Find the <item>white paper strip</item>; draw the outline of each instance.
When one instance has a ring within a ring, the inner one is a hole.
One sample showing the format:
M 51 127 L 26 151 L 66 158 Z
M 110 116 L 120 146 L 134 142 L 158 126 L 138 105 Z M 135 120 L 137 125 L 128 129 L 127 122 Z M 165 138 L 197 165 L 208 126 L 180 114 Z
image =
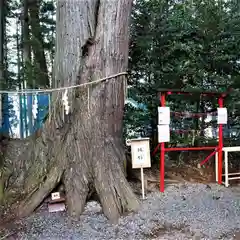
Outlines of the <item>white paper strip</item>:
M 170 124 L 170 108 L 168 107 L 158 107 L 158 124 L 161 125 Z
M 159 143 L 164 142 L 170 142 L 170 128 L 168 124 L 164 125 L 158 125 L 158 141 Z
M 33 118 L 36 119 L 37 118 L 38 108 L 38 103 L 37 94 L 35 94 L 34 96 L 33 94 L 33 99 L 32 112 Z
M 228 116 L 227 112 L 227 108 L 217 108 L 217 115 L 218 113 L 217 119 L 217 123 L 220 124 L 227 124 L 227 120 Z
M 65 111 L 66 115 L 70 114 L 69 113 L 70 107 L 69 108 L 68 95 L 68 91 L 66 90 L 63 95 L 62 99 Z

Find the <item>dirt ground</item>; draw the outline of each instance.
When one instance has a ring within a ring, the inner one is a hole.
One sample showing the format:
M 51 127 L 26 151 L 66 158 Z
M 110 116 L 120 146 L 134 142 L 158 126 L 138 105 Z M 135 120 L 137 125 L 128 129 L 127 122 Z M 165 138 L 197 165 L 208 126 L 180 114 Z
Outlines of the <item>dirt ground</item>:
M 178 182 L 180 183 L 184 182 L 199 183 L 209 184 L 215 182 L 214 169 L 211 167 L 204 168 L 200 168 L 189 166 L 182 167 L 175 167 L 167 168 L 165 176 L 167 182 L 169 181 L 171 185 L 171 179 L 174 183 Z M 25 232 L 25 227 L 23 223 L 17 220 L 3 221 L 3 218 L 0 224 L 0 240 L 4 240 L 7 239 L 11 240 L 16 239 L 18 232 Z M 159 170 L 157 166 L 152 167 L 154 168 L 144 170 L 145 178 L 148 182 L 147 187 L 148 187 L 147 192 L 159 191 Z M 132 171 L 131 184 L 133 187 L 135 192 L 140 196 L 141 191 L 140 176 L 140 172 L 137 168 L 137 171 Z M 161 226 L 158 230 L 158 228 L 153 229 L 151 236 L 146 237 L 146 239 L 166 239 L 161 237 L 160 237 L 165 230 Z M 240 196 L 240 188 L 237 186 L 238 182 L 236 181 L 231 184 L 231 186 L 233 191 Z M 233 234 L 237 235 L 234 239 L 240 239 L 240 231 Z M 183 234 L 180 229 L 175 229 L 174 232 L 179 232 L 179 235 Z M 2 214 L 4 209 L 0 209 Z M 166 187 L 170 184 L 166 183 Z

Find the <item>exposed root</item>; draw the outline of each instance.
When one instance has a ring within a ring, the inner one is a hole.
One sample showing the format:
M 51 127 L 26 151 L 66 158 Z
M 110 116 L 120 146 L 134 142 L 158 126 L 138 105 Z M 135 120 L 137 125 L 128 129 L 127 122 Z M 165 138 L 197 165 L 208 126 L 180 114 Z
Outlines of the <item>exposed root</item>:
M 136 211 L 139 207 L 139 203 L 130 186 L 125 177 L 121 167 L 118 163 L 119 161 L 115 154 L 114 147 L 117 146 L 104 142 L 108 146 L 104 146 L 105 151 L 102 153 L 106 156 L 101 156 L 106 162 L 106 164 L 100 164 L 96 162 L 96 168 L 94 168 L 95 186 L 100 199 L 101 204 L 105 215 L 112 223 L 116 223 L 121 215 L 126 212 Z M 101 153 L 101 149 L 99 153 Z
M 70 169 L 66 170 L 64 178 L 64 182 L 67 201 L 68 211 L 71 216 L 75 218 L 78 218 L 81 214 L 83 212 L 89 191 L 88 183 L 89 183 L 87 175 L 83 172 L 87 170 L 80 167 L 76 168 L 72 167 Z
M 20 217 L 24 217 L 32 213 L 43 201 L 59 183 L 61 179 L 63 173 L 63 169 L 62 168 L 58 166 L 54 166 L 49 172 L 50 173 L 46 176 L 46 180 L 42 183 L 39 183 L 39 186 L 35 186 L 37 187 L 30 193 L 27 196 L 21 204 L 20 204 L 18 212 L 18 216 Z

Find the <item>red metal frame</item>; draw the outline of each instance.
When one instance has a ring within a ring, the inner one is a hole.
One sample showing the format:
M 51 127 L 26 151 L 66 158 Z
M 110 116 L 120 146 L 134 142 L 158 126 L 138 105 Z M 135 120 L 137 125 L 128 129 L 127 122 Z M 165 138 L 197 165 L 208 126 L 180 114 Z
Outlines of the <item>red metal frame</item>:
M 218 130 L 219 139 L 218 142 L 218 146 L 210 147 L 211 146 L 193 147 L 187 147 L 165 148 L 165 143 L 159 143 L 152 153 L 153 157 L 156 154 L 160 146 L 160 192 L 164 192 L 164 185 L 165 165 L 165 152 L 176 151 L 188 151 L 211 150 L 215 150 L 209 154 L 200 164 L 201 165 L 202 165 L 209 161 L 211 157 L 218 153 L 218 183 L 221 184 L 222 182 L 222 159 L 223 137 L 223 125 L 219 123 Z M 161 95 L 160 96 L 160 105 L 163 107 L 167 106 L 166 105 L 166 95 L 177 94 L 184 94 L 188 95 L 197 94 L 194 92 L 180 91 L 176 90 L 172 90 L 170 91 L 162 91 Z M 205 96 L 218 96 L 218 104 L 221 109 L 223 106 L 223 100 L 225 96 L 226 98 L 227 93 L 207 92 L 198 92 L 198 94 Z M 197 116 L 199 115 L 195 114 L 193 114 Z
M 165 145 L 163 141 L 161 144 L 160 142 L 161 146 L 160 161 L 160 192 L 164 192 L 164 183 L 165 167 Z M 161 105 L 162 107 L 166 106 L 165 95 L 165 93 L 164 93 L 162 94 L 161 95 Z
M 215 155 L 218 151 L 218 147 L 217 149 L 214 150 L 216 151 L 214 151 L 207 156 L 200 164 L 200 166 L 204 165 L 205 163 L 209 161 L 211 157 Z
M 218 183 L 221 184 L 222 184 L 222 156 L 223 140 L 223 125 L 221 124 L 219 124 L 219 130 L 218 132 L 219 136 L 219 140 L 218 157 Z M 219 97 L 218 102 L 219 108 L 223 108 L 223 97 L 221 97 L 223 96 Z
M 190 116 L 193 117 L 199 117 L 208 115 L 215 116 L 217 115 L 217 112 L 209 112 L 205 113 L 187 113 L 187 116 L 188 114 L 190 118 Z M 185 116 L 186 114 L 186 113 L 180 112 L 171 112 L 172 115 L 179 116 Z
M 169 151 L 167 152 L 174 151 L 187 151 L 191 150 L 192 151 L 207 150 L 214 150 L 217 148 L 215 147 L 211 147 L 205 146 L 207 147 L 182 147 L 184 148 L 180 147 L 170 148 L 165 148 L 165 151 Z

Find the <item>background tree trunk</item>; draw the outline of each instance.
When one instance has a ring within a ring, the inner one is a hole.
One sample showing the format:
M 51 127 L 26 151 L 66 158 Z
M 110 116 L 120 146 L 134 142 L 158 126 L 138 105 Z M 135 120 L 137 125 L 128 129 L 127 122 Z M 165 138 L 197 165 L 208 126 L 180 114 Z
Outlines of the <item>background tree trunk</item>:
M 122 130 L 124 104 L 125 76 L 120 76 L 108 81 L 92 85 L 88 88 L 80 88 L 75 91 L 68 91 L 71 113 L 64 116 L 61 98 L 63 93 L 54 93 L 53 98 L 53 104 L 54 108 L 50 118 L 46 123 L 43 129 L 42 136 L 35 141 L 30 142 L 27 149 L 18 161 L 22 163 L 21 168 L 21 173 L 12 178 L 12 184 L 24 185 L 24 191 L 26 195 L 19 208 L 19 215 L 24 216 L 30 214 L 56 186 L 61 181 L 65 185 L 68 209 L 71 215 L 78 217 L 82 212 L 89 193 L 96 189 L 105 214 L 114 223 L 124 211 L 135 211 L 138 207 L 138 201 L 125 178 L 121 164 L 124 157 Z M 132 0 L 94 0 L 76 1 L 68 0 L 66 1 L 58 1 L 57 10 L 57 37 L 55 67 L 55 86 L 71 85 L 93 81 L 103 77 L 126 71 L 128 62 L 128 48 L 129 34 L 128 30 Z
M 5 43 L 5 39 L 6 15 L 6 5 L 5 7 L 6 2 L 3 0 L 1 1 L 0 2 L 0 83 L 1 89 L 4 89 L 5 87 L 6 82 L 5 75 L 6 77 L 5 54 L 5 48 L 4 50 Z M 4 185 L 3 166 L 4 164 L 2 154 L 0 154 L 0 202 L 2 201 L 4 192 Z M 2 129 L 3 113 L 3 105 L 4 97 L 1 93 L 0 96 L 0 126 Z
M 5 1 L 3 0 L 1 1 L 0 2 L 0 85 L 3 90 L 4 84 L 4 54 L 5 36 Z M 0 95 L 0 121 L 2 124 L 2 95 Z
M 22 41 L 23 55 L 22 53 L 23 61 L 22 63 L 23 67 L 23 74 L 22 85 L 23 89 L 25 89 L 30 88 L 28 89 L 34 88 L 34 82 L 32 78 L 31 68 L 32 68 L 31 50 L 30 43 L 29 21 L 28 12 L 28 0 L 24 0 L 22 4 L 23 4 L 22 21 Z M 29 133 L 29 131 L 31 135 L 33 130 L 32 108 L 32 97 L 29 93 L 24 96 L 24 106 L 26 106 L 25 114 L 24 118 L 25 122 L 25 133 L 27 137 Z
M 35 63 L 39 73 L 39 78 L 36 84 L 40 87 L 44 87 L 49 86 L 49 81 L 47 65 L 46 59 L 44 51 L 44 44 L 42 30 L 41 28 L 39 15 L 40 1 L 38 0 L 26 0 L 29 4 L 29 10 L 30 20 L 29 22 L 31 27 L 32 39 L 32 48 L 34 55 L 34 63 Z

